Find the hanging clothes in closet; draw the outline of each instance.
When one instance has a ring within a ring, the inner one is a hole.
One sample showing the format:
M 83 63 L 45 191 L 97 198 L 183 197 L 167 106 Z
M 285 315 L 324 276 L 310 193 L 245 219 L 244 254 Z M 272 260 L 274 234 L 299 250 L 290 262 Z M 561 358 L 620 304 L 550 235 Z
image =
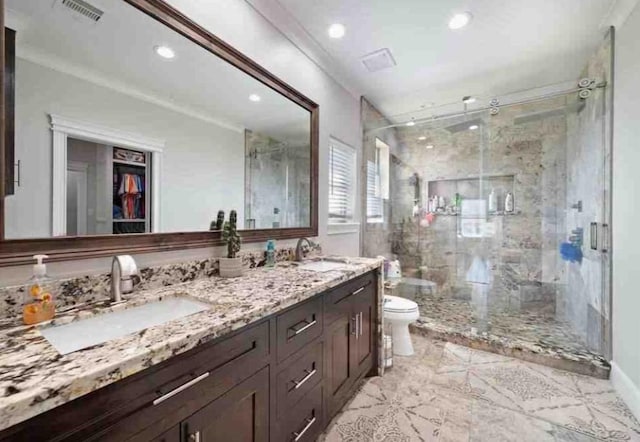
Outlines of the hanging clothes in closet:
M 121 199 L 122 217 L 125 219 L 145 219 L 143 195 L 144 189 L 144 177 L 135 174 L 125 173 L 120 176 L 120 182 L 118 190 L 118 195 Z

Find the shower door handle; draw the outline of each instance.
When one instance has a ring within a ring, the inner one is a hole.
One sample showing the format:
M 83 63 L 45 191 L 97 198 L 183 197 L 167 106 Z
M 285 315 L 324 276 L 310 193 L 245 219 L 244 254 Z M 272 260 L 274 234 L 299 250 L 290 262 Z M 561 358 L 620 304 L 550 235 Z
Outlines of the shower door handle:
M 601 241 L 602 245 L 601 252 L 606 253 L 609 251 L 609 243 L 610 237 L 609 226 L 607 223 L 603 223 L 602 226 L 602 239 Z
M 590 225 L 590 245 L 592 250 L 598 250 L 598 223 L 596 222 L 591 222 Z

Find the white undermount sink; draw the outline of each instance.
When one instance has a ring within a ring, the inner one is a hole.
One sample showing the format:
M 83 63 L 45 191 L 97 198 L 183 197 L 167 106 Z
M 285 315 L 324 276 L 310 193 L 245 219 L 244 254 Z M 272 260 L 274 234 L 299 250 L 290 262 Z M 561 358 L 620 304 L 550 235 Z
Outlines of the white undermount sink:
M 160 325 L 208 309 L 209 305 L 182 297 L 175 297 L 149 303 L 127 309 L 98 315 L 85 319 L 62 325 L 42 328 L 41 333 L 58 352 L 63 355 L 122 337 L 145 329 L 153 326 Z
M 321 260 L 323 261 L 315 261 L 306 263 L 299 266 L 298 269 L 304 270 L 308 270 L 318 272 L 326 272 L 342 268 L 346 266 L 348 267 L 348 264 L 340 262 Z

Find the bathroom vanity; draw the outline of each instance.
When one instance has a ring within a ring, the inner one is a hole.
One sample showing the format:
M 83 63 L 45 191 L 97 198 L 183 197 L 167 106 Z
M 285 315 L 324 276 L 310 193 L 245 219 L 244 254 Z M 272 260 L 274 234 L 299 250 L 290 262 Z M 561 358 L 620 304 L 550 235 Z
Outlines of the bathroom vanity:
M 0 397 L 0 440 L 117 441 L 313 441 L 354 392 L 362 377 L 379 373 L 380 315 L 379 260 L 356 258 L 346 261 L 342 268 L 326 272 L 304 270 L 294 263 L 279 264 L 273 269 L 260 268 L 249 271 L 244 277 L 232 279 L 206 278 L 157 290 L 136 293 L 114 310 L 174 297 L 188 297 L 211 306 L 207 310 L 83 350 L 60 356 L 35 327 L 18 329 L 3 337 L 8 344 L 0 352 L 0 359 L 7 372 L 0 375 L 3 393 Z M 89 308 L 71 315 L 72 320 L 88 315 L 109 313 L 109 307 L 98 311 Z M 67 322 L 70 318 L 58 318 L 59 323 Z

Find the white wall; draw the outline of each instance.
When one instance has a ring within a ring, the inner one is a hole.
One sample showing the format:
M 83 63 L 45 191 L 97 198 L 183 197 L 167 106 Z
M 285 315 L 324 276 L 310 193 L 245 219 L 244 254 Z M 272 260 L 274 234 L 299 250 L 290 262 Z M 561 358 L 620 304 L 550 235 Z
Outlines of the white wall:
M 161 232 L 207 230 L 219 209 L 238 209 L 239 218 L 243 220 L 244 178 L 244 134 L 166 109 L 19 58 L 16 65 L 16 160 L 21 160 L 21 186 L 16 188 L 16 194 L 5 199 L 6 238 L 22 238 L 47 237 L 51 235 L 51 167 L 52 137 L 48 115 L 53 113 L 117 130 L 166 141 L 163 158 L 160 194 L 161 217 Z
M 243 1 L 215 0 L 168 0 L 170 4 L 258 63 L 277 76 L 320 105 L 319 229 L 319 234 L 324 250 L 328 252 L 355 255 L 359 253 L 358 233 L 327 236 L 328 212 L 328 149 L 329 137 L 333 136 L 361 151 L 362 135 L 360 124 L 359 98 L 351 95 L 307 57 L 247 3 Z
M 334 136 L 355 147 L 360 153 L 362 134 L 360 124 L 359 98 L 351 95 L 304 54 L 265 19 L 245 2 L 225 0 L 170 0 L 169 3 L 230 44 L 320 105 L 319 230 L 319 238 L 326 252 L 350 255 L 359 255 L 359 232 L 327 236 L 328 205 L 328 146 L 329 136 Z M 146 254 L 137 257 L 139 264 L 149 265 L 217 255 L 221 253 L 221 249 L 200 249 L 188 251 Z M 104 271 L 109 267 L 108 258 L 79 262 L 56 263 L 49 268 L 51 274 L 67 276 Z M 0 268 L 0 279 L 2 283 L 18 282 L 31 271 L 29 266 L 20 268 Z M 265 244 L 245 244 L 243 248 L 263 248 Z M 292 245 L 296 241 L 280 241 L 278 245 Z
M 613 314 L 612 318 L 613 332 L 613 361 L 612 380 L 616 389 L 634 412 L 636 417 L 640 418 L 640 285 L 638 277 L 640 266 L 640 235 L 638 229 L 640 217 L 640 205 L 637 200 L 640 193 L 640 119 L 640 89 L 637 82 L 640 77 L 640 4 L 617 31 L 615 49 L 614 111 L 613 183 Z

